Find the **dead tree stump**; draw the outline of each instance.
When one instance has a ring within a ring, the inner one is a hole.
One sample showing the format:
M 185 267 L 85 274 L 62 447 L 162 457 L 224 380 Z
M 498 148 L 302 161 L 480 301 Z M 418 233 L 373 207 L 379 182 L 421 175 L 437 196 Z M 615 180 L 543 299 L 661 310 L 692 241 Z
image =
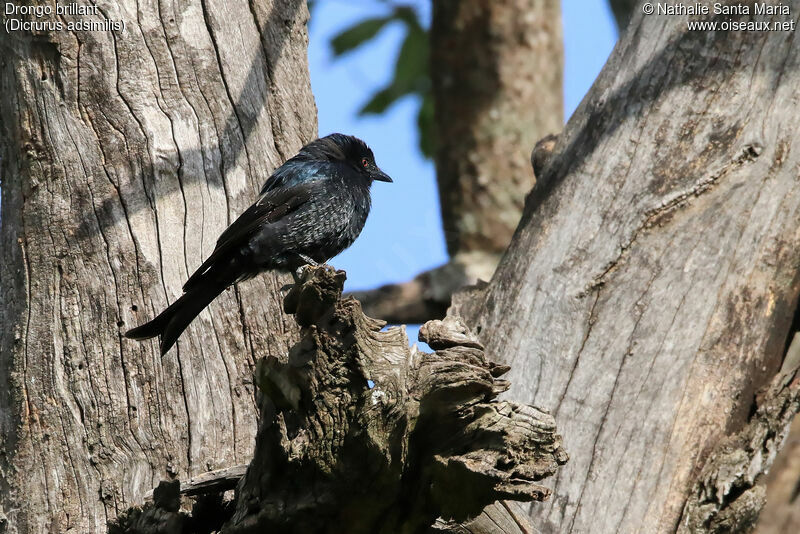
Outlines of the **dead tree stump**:
M 236 490 L 235 509 L 221 531 L 229 534 L 266 531 L 285 532 L 411 533 L 427 531 L 438 517 L 459 522 L 477 517 L 486 505 L 498 500 L 534 501 L 547 499 L 550 490 L 538 484 L 568 460 L 551 415 L 536 408 L 496 398 L 510 386 L 500 378 L 510 368 L 488 361 L 478 340 L 456 317 L 424 324 L 419 336 L 437 351 L 430 354 L 409 346 L 403 327 L 384 329 L 385 323 L 365 316 L 358 301 L 341 296 L 346 273 L 324 267 L 307 270 L 301 282 L 288 293 L 283 304 L 301 326 L 301 337 L 284 362 L 272 357 L 260 361 L 255 375 L 260 389 L 260 424 L 254 457 Z M 135 524 L 117 525 L 124 532 L 161 532 L 158 522 L 141 519 L 159 506 L 153 505 L 126 517 L 136 518 Z M 183 517 L 186 525 L 192 524 L 192 516 L 173 510 L 167 520 Z M 207 476 L 202 485 L 213 493 L 230 487 L 227 482 L 215 490 Z M 182 493 L 198 493 L 198 484 L 184 485 Z

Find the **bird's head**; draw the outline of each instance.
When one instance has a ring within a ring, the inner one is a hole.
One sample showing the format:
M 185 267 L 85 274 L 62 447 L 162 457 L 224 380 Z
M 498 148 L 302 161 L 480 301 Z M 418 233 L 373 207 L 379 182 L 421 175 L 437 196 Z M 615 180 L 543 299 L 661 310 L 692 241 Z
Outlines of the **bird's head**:
M 373 152 L 363 140 L 353 136 L 335 133 L 311 142 L 302 149 L 301 153 L 305 152 L 310 158 L 343 162 L 353 167 L 360 174 L 372 181 L 392 182 L 393 180 L 377 166 Z

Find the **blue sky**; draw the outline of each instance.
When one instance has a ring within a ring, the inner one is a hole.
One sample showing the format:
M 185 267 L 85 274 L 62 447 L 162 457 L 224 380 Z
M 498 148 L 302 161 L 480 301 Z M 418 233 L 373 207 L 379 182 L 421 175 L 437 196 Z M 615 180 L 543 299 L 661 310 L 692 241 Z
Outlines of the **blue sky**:
M 355 22 L 370 16 L 385 14 L 389 8 L 381 0 L 318 0 L 311 17 L 310 28 L 309 57 L 312 86 L 318 109 L 320 135 L 339 132 L 355 135 L 368 142 L 376 155 L 376 161 L 394 180 L 393 184 L 375 183 L 372 190 L 373 208 L 363 233 L 352 247 L 329 263 L 348 272 L 347 290 L 364 289 L 407 280 L 421 272 L 446 262 L 447 256 L 441 225 L 433 163 L 422 157 L 417 147 L 416 112 L 420 103 L 414 96 L 403 99 L 381 116 L 358 117 L 357 111 L 377 89 L 383 87 L 391 77 L 403 32 L 399 26 L 389 26 L 374 40 L 342 58 L 334 59 L 329 44 L 332 37 Z M 616 28 L 606 0 L 562 0 L 562 18 L 565 52 L 564 90 L 566 118 L 572 113 L 588 90 L 604 64 L 616 41 Z M 414 5 L 426 23 L 430 20 L 430 0 L 406 0 L 405 4 Z M 410 341 L 416 341 L 417 328 L 409 328 Z
M 318 0 L 312 14 L 310 29 L 309 57 L 312 86 L 318 109 L 320 136 L 337 131 L 362 137 L 372 147 L 379 165 L 396 181 L 392 184 L 377 183 L 373 185 L 373 208 L 365 229 L 354 245 L 330 263 L 348 272 L 348 289 L 362 289 L 406 280 L 425 270 L 447 262 L 447 257 L 441 226 L 433 163 L 422 157 L 417 148 L 416 112 L 419 105 L 418 99 L 408 96 L 380 116 L 357 117 L 357 111 L 377 89 L 383 86 L 391 77 L 403 32 L 399 26 L 389 26 L 373 41 L 342 58 L 334 59 L 329 44 L 332 37 L 358 20 L 388 12 L 387 3 L 379 0 Z M 565 117 L 569 116 L 586 93 L 605 62 L 616 40 L 616 30 L 606 0 L 562 0 L 565 53 Z M 414 5 L 426 23 L 430 20 L 430 0 L 409 0 L 403 3 Z

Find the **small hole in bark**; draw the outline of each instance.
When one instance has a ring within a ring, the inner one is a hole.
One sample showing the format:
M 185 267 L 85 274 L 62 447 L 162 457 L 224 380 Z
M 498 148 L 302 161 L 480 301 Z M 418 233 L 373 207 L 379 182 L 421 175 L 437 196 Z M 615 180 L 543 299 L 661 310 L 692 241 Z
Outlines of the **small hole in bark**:
M 124 324 L 125 324 L 123 320 L 118 320 L 117 322 L 117 326 L 120 327 L 124 326 Z
M 132 305 L 131 307 L 131 311 L 135 312 L 139 310 L 138 309 L 137 305 Z

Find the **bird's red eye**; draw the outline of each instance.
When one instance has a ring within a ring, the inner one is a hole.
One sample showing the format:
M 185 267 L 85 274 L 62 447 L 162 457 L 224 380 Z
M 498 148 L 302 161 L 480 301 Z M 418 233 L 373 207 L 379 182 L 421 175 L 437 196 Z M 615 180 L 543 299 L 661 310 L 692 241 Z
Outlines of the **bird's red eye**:
M 361 163 L 364 168 L 368 167 L 369 163 L 368 159 L 366 158 L 362 158 Z

